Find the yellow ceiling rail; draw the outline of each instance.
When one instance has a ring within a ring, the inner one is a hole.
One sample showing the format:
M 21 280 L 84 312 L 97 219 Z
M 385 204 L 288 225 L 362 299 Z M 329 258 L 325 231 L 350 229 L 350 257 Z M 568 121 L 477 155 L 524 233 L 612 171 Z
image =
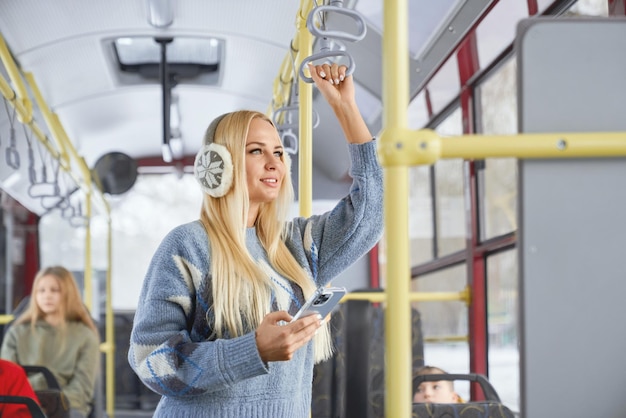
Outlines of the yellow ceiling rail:
M 77 184 L 89 198 L 97 196 L 101 208 L 107 217 L 110 216 L 110 211 L 109 206 L 105 198 L 99 189 L 94 187 L 93 183 L 92 173 L 83 157 L 78 152 L 69 138 L 56 113 L 52 112 L 42 96 L 34 78 L 31 73 L 26 73 L 25 77 L 35 97 L 38 107 L 41 111 L 47 125 L 60 149 L 61 162 L 66 161 L 70 164 L 70 172 L 72 172 L 72 159 L 75 163 L 82 181 L 76 181 Z
M 280 68 L 279 73 L 274 82 L 274 91 L 272 101 L 272 112 L 288 104 L 291 92 L 291 86 L 294 81 L 294 63 L 298 58 L 299 53 L 298 50 L 299 37 L 298 34 L 292 39 L 290 46 L 291 52 L 285 56 Z
M 12 89 L 9 83 L 0 74 L 0 91 L 5 98 L 9 101 L 16 110 L 20 121 L 24 118 L 28 111 L 21 101 L 19 100 L 17 95 Z
M 78 164 L 78 168 L 82 175 L 83 182 L 77 181 L 77 185 L 88 193 L 92 188 L 91 173 L 84 160 L 77 152 L 71 143 L 58 119 L 57 115 L 51 112 L 44 100 L 37 85 L 31 73 L 27 73 L 23 75 L 31 89 L 47 124 L 51 131 L 59 149 L 52 147 L 48 138 L 34 122 L 32 107 L 32 103 L 27 93 L 26 85 L 23 80 L 21 71 L 17 66 L 2 36 L 0 34 L 0 58 L 15 88 L 15 92 L 9 83 L 0 76 L 0 89 L 3 95 L 14 107 L 21 123 L 29 125 L 34 133 L 54 158 L 58 160 L 62 167 L 71 174 L 71 168 L 67 154 L 68 149 Z
M 36 123 L 34 118 L 30 118 L 28 123 L 24 123 L 31 131 L 54 159 L 58 160 L 61 168 L 71 177 L 75 184 L 80 185 L 80 181 L 71 170 L 69 163 L 61 158 L 61 153 L 57 150 L 48 137 Z M 7 99 L 9 103 L 16 111 L 18 115 L 18 120 L 23 120 L 19 116 L 24 109 L 20 102 L 13 99 L 16 97 L 15 93 L 8 84 L 4 78 L 0 75 L 0 89 L 3 95 Z M 5 87 L 9 90 L 8 91 L 4 89 Z
M 521 158 L 565 158 L 626 156 L 626 132 L 524 133 L 513 135 L 463 135 L 447 137 L 442 137 L 429 128 L 415 131 L 390 129 L 383 132 L 381 136 L 385 139 L 379 148 L 382 166 L 409 166 L 435 163 L 440 159 L 450 159 L 454 158 L 475 159 L 512 157 Z
M 17 113 L 18 119 L 21 122 L 26 119 L 29 121 L 25 123 L 30 128 L 33 133 L 40 141 L 54 158 L 59 160 L 60 154 L 52 145 L 45 133 L 41 130 L 32 117 L 28 117 L 28 112 L 21 101 L 17 100 L 17 94 L 12 89 L 9 83 L 0 75 L 0 91 Z M 61 160 L 61 168 L 68 169 L 67 164 L 64 165 Z
M 290 43 L 290 50 L 283 60 L 278 75 L 275 80 L 273 85 L 274 89 L 270 113 L 279 108 L 287 105 L 291 94 L 291 86 L 294 81 L 294 74 L 297 70 L 293 65 L 302 61 L 301 56 L 301 49 L 302 41 L 300 37 L 303 32 L 302 28 L 306 29 L 306 22 L 309 11 L 313 8 L 313 0 L 301 0 L 300 8 L 297 13 L 296 20 L 296 32 Z
M 27 94 L 26 86 L 22 79 L 21 72 L 15 63 L 1 35 L 0 36 L 0 57 L 4 66 L 9 74 L 12 82 L 16 90 L 14 91 L 9 83 L 0 75 L 0 90 L 4 96 L 17 112 L 18 120 L 22 123 L 28 126 L 54 159 L 58 160 L 62 169 L 70 174 L 78 186 L 81 182 L 72 174 L 68 159 L 63 157 L 63 153 L 53 146 L 51 142 L 47 136 L 36 123 L 33 117 L 32 103 Z M 33 78 L 28 73 L 23 78 Z M 39 91 L 37 90 L 33 93 L 40 96 Z
M 23 123 L 30 128 L 33 133 L 39 140 L 53 157 L 61 162 L 61 167 L 65 169 L 69 167 L 60 160 L 60 153 L 52 145 L 46 134 L 41 129 L 35 122 L 33 118 L 30 118 L 29 122 Z M 15 100 L 16 96 L 15 93 L 5 79 L 0 74 L 0 90 L 9 103 L 15 110 L 18 116 L 18 120 L 21 122 L 25 111 L 23 106 L 19 101 Z
M 54 114 L 52 113 L 44 100 L 39 88 L 31 72 L 24 73 L 24 77 L 29 85 L 39 109 L 41 112 L 46 123 L 51 130 L 52 136 L 56 143 L 60 155 L 58 159 L 62 164 L 69 164 L 69 158 L 64 144 L 62 140 L 60 140 L 60 134 L 53 129 L 57 128 L 53 122 Z
M 14 99 L 18 104 L 16 108 L 19 106 L 18 117 L 21 122 L 27 124 L 31 122 L 33 116 L 32 109 L 32 104 L 29 98 L 24 84 L 20 75 L 20 72 L 6 44 L 2 35 L 0 33 L 0 57 L 15 88 L 17 95 Z
M 269 112 L 270 118 L 274 111 L 288 105 L 293 84 L 297 79 L 296 75 L 303 57 L 311 56 L 313 39 L 306 24 L 308 14 L 313 7 L 313 0 L 301 0 L 301 4 L 296 17 L 296 33 L 290 44 L 290 50 L 283 60 L 279 73 L 274 82 L 274 90 Z M 299 101 L 299 117 L 298 121 L 299 133 L 299 151 L 298 155 L 299 161 L 299 203 L 301 216 L 309 216 L 312 212 L 312 131 L 313 127 L 312 110 L 312 85 L 300 81 L 298 87 Z M 286 117 L 284 113 L 279 117 Z

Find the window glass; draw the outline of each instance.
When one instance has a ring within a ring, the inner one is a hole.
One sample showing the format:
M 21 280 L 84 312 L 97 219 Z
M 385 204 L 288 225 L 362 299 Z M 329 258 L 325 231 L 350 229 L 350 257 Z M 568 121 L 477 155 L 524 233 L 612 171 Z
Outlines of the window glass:
M 174 64 L 186 64 L 209 67 L 219 64 L 224 41 L 216 38 L 202 38 L 182 37 L 175 37 L 171 42 L 167 44 L 167 54 L 168 62 Z M 155 41 L 154 37 L 147 37 L 138 36 L 136 37 L 124 37 L 113 40 L 113 45 L 120 66 L 128 66 L 152 64 L 160 65 L 161 59 L 161 45 Z
M 480 239 L 487 239 L 517 230 L 517 158 L 490 158 L 485 161 L 485 168 L 479 175 L 483 197 L 479 206 L 481 221 Z M 515 134 L 517 130 L 516 64 L 516 59 L 510 59 L 493 75 L 478 87 L 477 93 L 480 97 L 480 117 L 481 133 L 487 135 L 504 135 Z
M 539 13 L 543 13 L 547 7 L 551 5 L 556 0 L 537 0 L 538 9 Z M 603 1 L 605 0 L 600 0 Z
M 489 256 L 487 260 L 488 305 L 489 359 L 489 379 L 498 393 L 503 403 L 515 411 L 520 411 L 518 328 L 518 265 L 516 249 Z
M 568 12 L 568 14 L 571 14 L 583 16 L 601 16 L 608 17 L 608 9 L 609 1 L 605 0 L 579 0 L 573 5 Z
M 423 89 L 409 104 L 407 112 L 407 116 L 408 120 L 407 122 L 409 129 L 419 129 L 425 126 L 429 119 L 425 97 L 425 93 Z
M 450 373 L 469 373 L 469 347 L 467 342 L 468 326 L 468 314 L 466 304 L 461 301 L 430 301 L 426 302 L 413 302 L 412 306 L 419 311 L 422 322 L 422 329 L 424 337 L 424 358 L 425 364 L 439 367 Z M 466 265 L 462 264 L 429 274 L 420 276 L 411 282 L 411 292 L 461 292 L 467 284 Z M 460 381 L 455 383 L 455 389 L 464 400 L 469 399 L 469 385 Z
M 409 20 L 410 24 L 408 28 L 409 46 L 410 52 L 414 55 L 419 53 L 437 30 L 444 19 L 455 7 L 459 0 L 411 0 L 408 4 Z M 354 8 L 363 15 L 370 25 L 374 26 L 381 34 L 383 29 L 384 2 L 377 0 L 359 0 Z
M 410 262 L 412 266 L 418 265 L 425 262 L 433 259 L 433 226 L 432 197 L 430 189 L 430 167 L 423 165 L 409 168 L 409 182 L 410 186 L 409 195 L 409 228 L 410 250 Z
M 132 189 L 122 195 L 110 197 L 112 218 L 113 250 L 111 271 L 114 309 L 135 309 L 139 297 L 139 293 L 147 267 L 157 247 L 164 237 L 174 226 L 197 219 L 200 213 L 201 201 L 201 192 L 192 175 L 186 175 L 181 178 L 174 174 L 165 175 L 139 175 Z M 41 218 L 40 224 L 42 265 L 61 264 L 74 271 L 84 269 L 86 228 L 73 228 L 55 212 Z M 92 266 L 94 270 L 107 270 L 107 222 L 104 215 L 95 215 L 92 219 L 91 228 Z
M 467 315 L 467 307 L 463 301 L 428 301 L 426 302 L 413 302 L 412 304 L 421 314 L 424 337 L 430 340 L 443 337 L 457 336 L 466 337 L 468 332 Z M 462 264 L 411 279 L 411 292 L 460 292 L 464 290 L 467 282 L 466 265 Z
M 487 15 L 479 25 L 476 30 L 478 54 L 481 68 L 484 68 L 510 44 L 512 43 L 516 35 L 517 22 L 528 17 L 528 7 L 526 1 L 506 1 L 502 2 L 496 2 L 495 6 Z
M 434 75 L 427 85 L 430 95 L 432 105 L 433 113 L 436 114 L 442 110 L 459 94 L 460 88 L 460 84 L 459 73 L 456 56 L 453 54 Z
M 435 181 L 437 240 L 438 252 L 439 256 L 447 254 L 463 249 L 465 245 L 465 215 L 463 171 L 463 159 L 441 159 L 435 165 Z M 458 107 L 448 118 L 436 128 L 437 133 L 442 136 L 460 135 L 462 133 L 461 112 Z
M 375 119 L 381 115 L 382 109 L 382 103 L 380 99 L 369 91 L 368 89 L 364 88 L 362 84 L 355 81 L 354 83 L 355 89 L 355 94 L 358 106 L 364 119 L 369 122 Z

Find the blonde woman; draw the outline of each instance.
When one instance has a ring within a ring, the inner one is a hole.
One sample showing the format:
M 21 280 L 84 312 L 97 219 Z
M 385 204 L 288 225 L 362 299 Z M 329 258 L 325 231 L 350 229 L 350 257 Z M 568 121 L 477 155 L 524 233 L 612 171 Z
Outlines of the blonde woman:
M 376 146 L 356 104 L 352 76 L 346 76 L 346 67 L 334 65 L 309 66 L 314 82 L 334 111 L 348 142 L 353 182 L 350 193 L 331 211 L 322 215 L 287 221 L 287 214 L 293 199 L 289 160 L 275 126 L 264 114 L 252 111 L 237 111 L 220 116 L 209 125 L 195 163 L 195 174 L 205 194 L 199 220 L 177 227 L 166 236 L 153 258 L 146 274 L 135 316 L 128 357 L 132 368 L 147 386 L 162 396 L 154 417 L 227 417 L 308 418 L 310 414 L 313 365 L 333 354 L 327 327 L 315 314 L 287 324 L 307 297 L 365 254 L 376 244 L 382 234 L 382 171 L 378 163 Z
M 17 318 L 8 330 L 3 340 L 0 357 L 22 365 L 38 365 L 47 367 L 56 377 L 63 391 L 70 401 L 70 418 L 85 418 L 90 412 L 90 404 L 93 397 L 98 368 L 99 338 L 97 329 L 82 301 L 76 282 L 70 271 L 60 266 L 51 266 L 43 269 L 36 275 L 29 304 L 25 312 Z M 42 376 L 35 376 L 30 380 L 34 390 L 45 389 L 47 386 Z

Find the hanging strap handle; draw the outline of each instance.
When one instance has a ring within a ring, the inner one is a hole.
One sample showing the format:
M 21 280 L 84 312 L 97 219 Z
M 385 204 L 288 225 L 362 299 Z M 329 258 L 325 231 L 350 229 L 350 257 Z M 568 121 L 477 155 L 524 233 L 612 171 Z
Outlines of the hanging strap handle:
M 301 63 L 299 73 L 302 80 L 310 85 L 314 80 L 303 73 L 308 64 L 323 59 L 346 57 L 348 61 L 346 76 L 352 75 L 355 69 L 355 64 L 354 60 L 350 54 L 343 50 L 332 50 L 331 45 L 331 40 L 360 41 L 365 37 L 367 31 L 365 21 L 361 14 L 355 10 L 334 5 L 324 5 L 313 8 L 307 17 L 307 27 L 310 32 L 320 40 L 321 46 L 319 52 L 304 59 Z M 356 24 L 357 29 L 357 33 L 352 33 L 341 31 L 331 30 L 327 30 L 323 19 L 318 28 L 315 23 L 315 19 L 318 13 L 325 13 L 329 14 L 333 13 L 345 15 L 353 19 Z M 338 0 L 336 4 L 342 4 Z
M 307 17 L 307 27 L 311 34 L 319 38 L 328 38 L 337 39 L 355 42 L 362 40 L 366 36 L 367 28 L 364 19 L 360 13 L 355 10 L 338 6 L 326 5 L 315 7 Z M 357 28 L 357 32 L 353 34 L 348 32 L 333 30 L 328 30 L 322 25 L 317 26 L 315 23 L 315 18 L 318 13 L 322 13 L 324 12 L 330 14 L 334 13 L 344 15 L 352 18 L 355 23 Z

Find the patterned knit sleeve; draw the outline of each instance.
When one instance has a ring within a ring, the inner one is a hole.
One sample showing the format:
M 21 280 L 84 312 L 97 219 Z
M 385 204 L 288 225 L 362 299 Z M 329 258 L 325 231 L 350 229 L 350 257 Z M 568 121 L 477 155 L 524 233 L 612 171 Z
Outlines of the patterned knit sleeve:
M 351 167 L 350 174 L 353 180 L 349 194 L 338 202 L 334 209 L 321 215 L 315 215 L 307 219 L 297 217 L 293 223 L 294 233 L 298 243 L 288 243 L 297 257 L 298 247 L 303 248 L 314 279 L 319 286 L 328 282 L 368 252 L 381 238 L 383 227 L 383 182 L 382 171 L 377 158 L 376 141 L 371 141 L 363 144 L 349 144 Z
M 163 241 L 153 257 L 144 280 L 134 320 L 128 356 L 129 363 L 142 382 L 159 394 L 177 397 L 192 396 L 227 389 L 242 380 L 268 372 L 258 353 L 254 332 L 232 339 L 207 340 L 210 334 L 204 314 L 206 307 L 200 292 L 196 292 L 208 278 L 209 266 L 207 237 L 199 221 L 174 229 Z

